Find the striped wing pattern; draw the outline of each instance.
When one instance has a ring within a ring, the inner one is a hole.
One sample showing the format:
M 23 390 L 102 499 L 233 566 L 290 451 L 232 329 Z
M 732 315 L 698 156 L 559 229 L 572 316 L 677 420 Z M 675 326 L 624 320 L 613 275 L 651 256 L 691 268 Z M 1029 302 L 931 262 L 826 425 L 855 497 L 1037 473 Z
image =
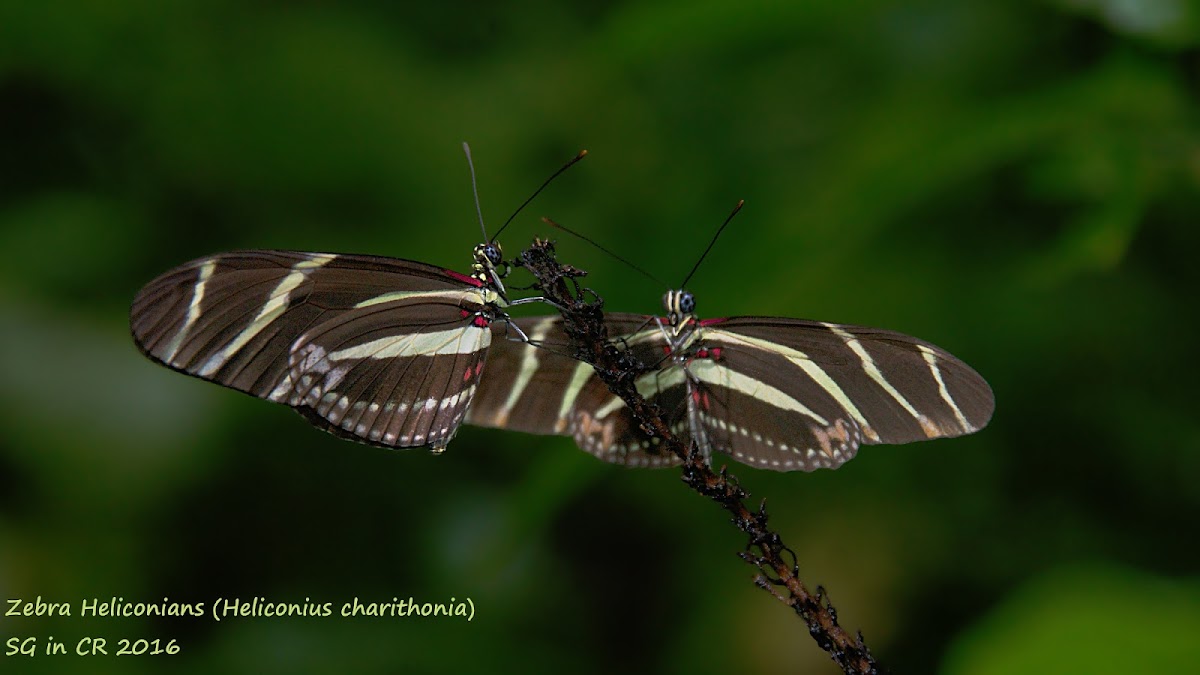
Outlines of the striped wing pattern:
M 995 402 L 986 381 L 962 361 L 930 343 L 899 333 L 878 329 L 799 320 L 755 317 L 700 322 L 694 359 L 688 367 L 691 393 L 712 448 L 752 465 L 780 471 L 835 468 L 853 457 L 861 444 L 897 444 L 973 433 L 988 424 Z
M 625 407 L 596 376 L 592 367 L 571 357 L 571 348 L 558 316 L 512 320 L 530 337 L 531 345 L 504 336 L 505 327 L 495 326 L 488 370 L 507 373 L 505 378 L 486 378 L 480 383 L 478 396 L 467 416 L 467 423 L 488 427 L 502 428 L 538 434 L 571 435 L 581 448 L 607 461 L 628 466 L 651 467 L 678 465 L 675 455 L 657 451 L 658 441 L 643 433 Z M 650 318 L 643 315 L 611 313 L 605 315 L 611 336 L 627 335 L 645 326 Z M 681 422 L 676 429 L 685 431 Z
M 141 351 L 168 367 L 268 400 L 293 406 L 320 428 L 362 442 L 392 447 L 429 445 L 440 449 L 454 435 L 475 392 L 491 338 L 489 305 L 496 297 L 473 278 L 425 264 L 384 257 L 277 251 L 244 251 L 217 255 L 189 262 L 153 280 L 136 295 L 131 311 L 131 331 Z
M 890 331 L 801 320 L 752 317 L 694 321 L 682 353 L 670 354 L 664 332 L 641 315 L 609 315 L 611 334 L 625 333 L 624 341 L 642 362 L 655 367 L 637 379 L 638 390 L 662 411 L 668 423 L 689 442 L 694 435 L 703 452 L 719 451 L 747 465 L 781 471 L 835 468 L 852 458 L 861 444 L 895 444 L 970 433 L 986 426 L 995 404 L 989 387 L 977 373 L 944 350 L 921 340 Z M 560 354 L 514 342 L 495 348 L 493 358 L 526 377 L 527 388 L 487 394 L 468 418 L 473 423 L 540 433 L 571 434 L 582 448 L 610 462 L 636 466 L 664 466 L 678 463 L 673 455 L 656 452 L 658 442 L 641 431 L 623 403 L 612 395 L 587 366 Z M 549 344 L 566 342 L 555 318 L 520 325 L 538 333 Z

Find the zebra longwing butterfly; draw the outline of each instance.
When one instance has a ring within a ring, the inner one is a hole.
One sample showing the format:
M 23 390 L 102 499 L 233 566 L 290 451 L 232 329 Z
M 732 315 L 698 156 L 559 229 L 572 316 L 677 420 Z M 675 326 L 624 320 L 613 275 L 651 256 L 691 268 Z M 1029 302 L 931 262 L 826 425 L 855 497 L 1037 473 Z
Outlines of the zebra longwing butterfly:
M 377 256 L 259 250 L 225 253 L 195 260 L 163 274 L 142 288 L 132 304 L 130 322 L 135 343 L 149 358 L 173 369 L 262 398 L 291 406 L 319 428 L 358 442 L 389 447 L 427 446 L 439 453 L 455 434 L 479 386 L 487 352 L 495 334 L 518 334 L 520 329 L 493 331 L 494 326 L 509 324 L 506 307 L 538 298 L 509 301 L 501 279 L 509 269 L 494 238 L 476 247 L 470 276 L 419 262 Z M 585 150 L 551 176 L 522 207 L 554 178 L 586 154 Z
M 671 427 L 686 443 L 694 439 L 707 457 L 715 450 L 749 466 L 781 471 L 835 468 L 852 458 L 862 444 L 896 444 L 972 433 L 987 425 L 995 405 L 987 381 L 959 359 L 929 343 L 894 331 L 774 317 L 735 317 L 700 320 L 694 313 L 694 297 L 686 291 L 672 291 L 666 295 L 667 317 L 606 313 L 608 328 L 647 369 L 635 380 L 639 392 L 662 411 Z M 675 455 L 658 450 L 659 439 L 643 432 L 626 406 L 597 378 L 590 365 L 564 356 L 567 339 L 558 317 L 514 320 L 530 338 L 530 343 L 507 342 L 493 347 L 490 367 L 516 373 L 515 381 L 482 381 L 477 402 L 466 415 L 469 423 L 536 433 L 571 435 L 582 448 L 607 461 L 630 466 L 670 466 L 679 463 Z
M 670 428 L 687 443 L 694 440 L 706 459 L 716 450 L 750 466 L 780 471 L 836 468 L 853 457 L 862 444 L 896 444 L 973 433 L 989 423 L 995 403 L 987 382 L 962 361 L 926 341 L 888 330 L 793 319 L 766 317 L 697 318 L 692 293 L 674 289 L 663 297 L 667 317 L 606 313 L 607 329 L 644 368 L 635 381 L 638 392 L 662 411 Z M 479 404 L 468 413 L 468 422 L 535 433 L 571 435 L 583 449 L 605 460 L 631 466 L 669 466 L 680 462 L 674 454 L 658 449 L 660 439 L 644 432 L 622 400 L 611 393 L 589 365 L 564 356 L 571 351 L 558 317 L 517 320 L 529 343 L 509 343 L 494 351 L 493 360 L 516 375 L 514 383 L 483 382 Z M 742 207 L 740 202 L 723 224 L 682 284 L 686 285 L 725 228 Z M 649 277 L 653 277 L 590 239 L 545 218 L 546 222 L 585 240 Z

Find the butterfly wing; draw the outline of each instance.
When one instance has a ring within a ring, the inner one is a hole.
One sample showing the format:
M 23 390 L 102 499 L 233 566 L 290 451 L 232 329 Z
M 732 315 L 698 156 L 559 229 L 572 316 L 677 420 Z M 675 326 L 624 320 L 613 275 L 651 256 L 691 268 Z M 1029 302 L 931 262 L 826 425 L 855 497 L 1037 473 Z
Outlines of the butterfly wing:
M 573 349 L 558 316 L 513 319 L 530 340 L 529 344 L 515 340 L 515 332 L 495 325 L 488 367 L 490 373 L 503 372 L 506 376 L 485 378 L 480 384 L 476 400 L 467 416 L 467 423 L 539 434 L 571 435 L 581 448 L 608 462 L 631 466 L 664 466 L 679 463 L 672 454 L 657 452 L 657 441 L 641 431 L 628 409 L 596 375 L 591 365 L 573 358 Z M 635 314 L 608 313 L 605 318 L 610 334 L 617 340 L 651 328 L 658 330 L 649 317 Z M 679 406 L 663 399 L 656 402 L 675 410 Z M 657 360 L 652 353 L 639 350 L 640 356 Z M 682 399 L 682 388 L 676 388 L 677 398 Z
M 243 251 L 212 256 L 187 263 L 153 280 L 138 293 L 131 309 L 131 331 L 138 346 L 148 357 L 171 368 L 262 398 L 291 405 L 321 428 L 364 442 L 389 446 L 444 445 L 458 427 L 477 384 L 491 336 L 487 323 L 491 295 L 472 278 L 426 264 L 383 257 L 277 251 Z
M 635 385 L 685 443 L 695 438 L 705 452 L 719 451 L 749 465 L 779 471 L 835 468 L 853 457 L 861 444 L 895 444 L 973 433 L 987 424 L 994 407 L 992 392 L 981 376 L 950 353 L 917 338 L 886 330 L 791 319 L 741 317 L 703 321 L 684 361 L 667 358 L 662 330 L 644 315 L 608 314 L 609 330 L 647 368 Z M 575 361 L 558 317 L 517 321 L 538 347 L 495 337 L 490 366 L 513 375 L 482 382 L 480 400 L 467 416 L 470 423 L 537 433 L 571 435 L 582 448 L 609 462 L 635 466 L 667 466 L 679 463 L 675 456 L 657 451 L 657 440 L 642 431 L 623 402 L 612 395 L 587 364 Z
M 880 329 L 769 317 L 735 317 L 701 322 L 695 360 L 688 366 L 690 394 L 699 406 L 699 415 L 713 448 L 747 464 L 780 471 L 836 467 L 853 457 L 860 444 L 896 444 L 968 434 L 985 427 L 992 414 L 995 400 L 985 380 L 964 363 L 936 345 L 899 333 Z

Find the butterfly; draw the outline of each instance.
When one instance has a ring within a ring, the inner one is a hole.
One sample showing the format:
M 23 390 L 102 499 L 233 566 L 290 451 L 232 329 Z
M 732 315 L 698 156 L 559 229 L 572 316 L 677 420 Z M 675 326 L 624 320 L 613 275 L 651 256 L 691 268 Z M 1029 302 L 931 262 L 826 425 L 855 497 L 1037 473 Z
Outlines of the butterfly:
M 512 325 L 506 308 L 539 298 L 509 299 L 502 280 L 510 270 L 498 242 L 484 233 L 484 242 L 474 248 L 470 273 L 466 274 L 420 262 L 379 256 L 267 250 L 232 251 L 197 259 L 166 272 L 140 289 L 132 304 L 129 321 L 134 342 L 145 355 L 166 367 L 274 402 L 291 406 L 318 428 L 355 441 L 389 447 L 427 446 L 439 453 L 454 436 L 478 391 L 488 351 L 498 334 L 501 342 L 520 338 L 520 328 Z M 522 206 L 529 203 L 550 181 L 587 154 L 583 151 L 554 174 Z
M 994 396 L 986 380 L 962 361 L 927 341 L 889 330 L 798 319 L 752 316 L 701 319 L 695 314 L 696 300 L 691 292 L 678 288 L 663 296 L 665 316 L 605 313 L 609 334 L 642 368 L 635 381 L 638 392 L 661 411 L 671 430 L 689 445 L 693 440 L 706 458 L 718 451 L 752 467 L 781 471 L 835 468 L 854 457 L 861 445 L 896 444 L 969 434 L 985 427 L 994 412 Z M 468 412 L 468 423 L 535 433 L 571 435 L 581 448 L 607 461 L 630 466 L 668 466 L 680 463 L 678 457 L 660 448 L 661 439 L 643 430 L 623 401 L 612 394 L 588 364 L 573 359 L 560 316 L 513 320 L 529 340 L 525 343 L 509 342 L 493 350 L 492 364 L 516 375 L 514 380 L 482 382 L 480 401 Z

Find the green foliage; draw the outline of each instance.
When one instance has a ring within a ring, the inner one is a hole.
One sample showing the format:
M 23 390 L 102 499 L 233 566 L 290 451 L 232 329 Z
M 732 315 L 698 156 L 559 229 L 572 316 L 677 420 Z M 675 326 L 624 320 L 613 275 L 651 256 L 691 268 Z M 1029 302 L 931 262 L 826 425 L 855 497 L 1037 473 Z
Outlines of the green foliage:
M 1194 638 L 1200 629 L 1200 591 L 1194 582 L 1168 582 L 1126 569 L 1087 565 L 1073 565 L 1043 573 L 1009 595 L 1001 605 L 967 630 L 948 655 L 944 672 L 966 675 L 1045 672 L 1087 672 L 1092 674 L 1171 671 L 1200 659 L 1200 646 Z M 1086 645 L 1086 650 L 1071 646 Z

